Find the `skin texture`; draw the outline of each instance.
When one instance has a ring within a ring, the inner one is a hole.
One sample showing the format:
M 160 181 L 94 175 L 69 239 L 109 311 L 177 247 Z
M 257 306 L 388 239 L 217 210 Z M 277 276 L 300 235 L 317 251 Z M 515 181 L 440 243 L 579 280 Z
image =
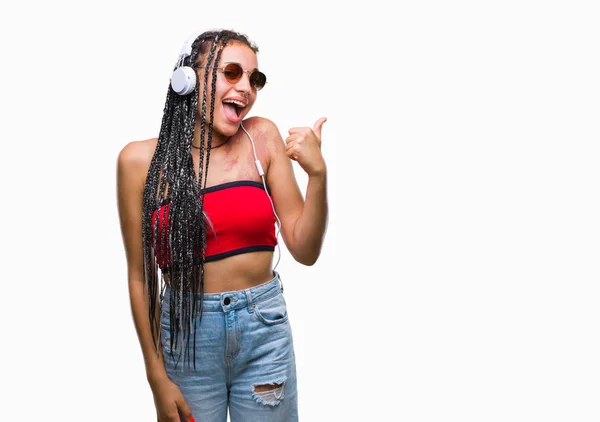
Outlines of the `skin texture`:
M 318 119 L 311 127 L 298 127 L 289 129 L 287 139 L 283 139 L 276 125 L 265 117 L 251 117 L 242 121 L 254 140 L 258 157 L 264 169 L 267 186 L 271 192 L 275 208 L 282 224 L 281 234 L 287 248 L 296 261 L 305 265 L 313 265 L 319 257 L 327 223 L 326 164 L 321 152 L 321 131 L 325 118 Z M 133 320 L 145 361 L 147 377 L 153 393 L 159 422 L 188 421 L 192 416 L 179 389 L 167 376 L 161 351 L 156 355 L 150 331 L 148 316 L 147 293 L 144 288 L 142 245 L 142 201 L 147 172 L 158 140 L 155 138 L 128 143 L 120 152 L 117 162 L 117 186 L 119 214 L 128 267 L 128 282 Z M 222 72 L 218 72 L 215 93 L 215 110 L 212 146 L 211 156 L 206 187 L 231 181 L 242 180 L 261 181 L 255 166 L 252 145 L 238 123 L 233 123 L 226 118 L 222 101 L 227 98 L 249 99 L 241 117 L 246 117 L 259 94 L 250 85 L 247 72 L 237 84 L 228 83 Z M 273 252 L 250 252 L 205 264 L 205 293 L 212 293 L 250 288 L 272 279 Z M 231 42 L 224 48 L 219 64 L 234 62 L 241 64 L 244 70 L 258 68 L 257 57 L 249 47 L 239 42 Z M 292 159 L 308 174 L 307 195 L 303 198 L 293 172 Z M 200 126 L 197 122 L 194 137 L 194 145 L 200 144 Z M 191 147 L 191 153 L 197 170 L 199 159 L 199 151 Z M 197 71 L 201 85 L 203 69 Z

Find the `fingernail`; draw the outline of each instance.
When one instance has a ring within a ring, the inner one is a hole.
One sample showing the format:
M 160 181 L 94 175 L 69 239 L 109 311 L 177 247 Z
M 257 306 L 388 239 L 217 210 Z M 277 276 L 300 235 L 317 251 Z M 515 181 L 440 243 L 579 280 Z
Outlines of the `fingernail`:
M 191 417 L 189 422 L 195 422 L 195 419 L 192 417 Z

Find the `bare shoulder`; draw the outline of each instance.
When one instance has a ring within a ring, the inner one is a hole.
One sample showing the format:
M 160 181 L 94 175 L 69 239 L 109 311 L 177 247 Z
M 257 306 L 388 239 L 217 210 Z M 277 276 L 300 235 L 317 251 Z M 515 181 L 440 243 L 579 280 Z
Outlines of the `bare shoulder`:
M 249 130 L 251 129 L 259 135 L 267 135 L 266 138 L 272 138 L 274 134 L 280 136 L 278 127 L 276 125 L 273 121 L 267 118 L 258 116 L 254 116 L 245 120 L 244 123 L 245 127 Z
M 124 192 L 133 189 L 133 193 L 142 191 L 146 181 L 148 170 L 158 142 L 157 138 L 130 142 L 123 147 L 119 153 L 117 161 L 117 181 L 119 192 Z
M 268 153 L 270 159 L 274 155 L 280 154 L 284 151 L 282 138 L 279 130 L 276 124 L 271 120 L 267 118 L 258 116 L 254 116 L 244 120 L 244 126 L 252 135 L 254 140 L 263 145 Z
M 125 167 L 129 169 L 145 170 L 147 171 L 155 151 L 158 140 L 157 138 L 152 138 L 150 139 L 130 142 L 123 147 L 120 152 L 118 158 L 118 165 L 120 168 Z

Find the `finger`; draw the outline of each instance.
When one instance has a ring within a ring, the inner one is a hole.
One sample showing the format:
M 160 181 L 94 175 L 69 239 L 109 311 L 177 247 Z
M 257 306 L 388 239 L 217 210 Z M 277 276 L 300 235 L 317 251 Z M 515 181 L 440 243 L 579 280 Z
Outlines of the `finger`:
M 293 127 L 288 130 L 288 133 L 291 135 L 295 133 L 298 133 L 306 130 L 306 127 Z
M 181 420 L 181 422 L 194 422 L 194 419 L 191 411 L 187 404 L 183 399 L 182 401 L 178 402 L 178 406 L 179 414 L 184 417 Z
M 290 146 L 290 144 L 296 143 L 295 142 L 298 138 L 298 136 L 297 135 L 293 135 L 288 137 L 287 137 L 285 141 L 286 145 L 286 148 Z
M 313 128 L 313 130 L 318 137 L 321 138 L 321 134 L 322 126 L 327 120 L 327 118 L 326 117 L 322 117 L 316 122 Z
M 291 159 L 297 162 L 298 154 L 297 150 L 293 148 L 290 148 L 286 150 L 286 155 Z
M 299 153 L 301 149 L 301 144 L 298 142 L 292 142 L 294 143 L 290 143 L 286 148 L 286 152 L 294 150 L 296 153 Z
M 178 413 L 174 413 L 176 414 L 165 414 L 162 420 L 161 418 L 159 422 L 183 422 L 183 419 L 181 419 Z

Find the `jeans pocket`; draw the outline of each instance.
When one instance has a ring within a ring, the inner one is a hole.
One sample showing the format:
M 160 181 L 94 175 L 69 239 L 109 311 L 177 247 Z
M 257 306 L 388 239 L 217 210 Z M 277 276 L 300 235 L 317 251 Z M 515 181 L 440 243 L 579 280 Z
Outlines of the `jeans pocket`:
M 259 321 L 267 325 L 275 325 L 285 323 L 288 319 L 286 303 L 283 295 L 280 293 L 272 297 L 254 304 L 253 309 L 253 313 Z

